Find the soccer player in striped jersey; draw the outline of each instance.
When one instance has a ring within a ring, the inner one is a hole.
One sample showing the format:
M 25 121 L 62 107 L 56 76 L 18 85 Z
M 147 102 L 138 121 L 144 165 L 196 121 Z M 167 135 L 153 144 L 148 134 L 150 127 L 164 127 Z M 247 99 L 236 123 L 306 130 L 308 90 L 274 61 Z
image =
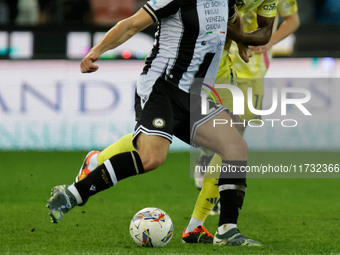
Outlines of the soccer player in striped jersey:
M 53 188 L 52 195 L 47 204 L 53 222 L 58 222 L 69 211 L 77 205 L 83 204 L 92 196 L 103 190 L 110 188 L 123 179 L 153 170 L 160 166 L 165 160 L 173 135 L 177 136 L 185 142 L 210 148 L 223 157 L 223 164 L 227 166 L 231 165 L 239 169 L 246 165 L 247 155 L 247 148 L 246 143 L 235 128 L 226 126 L 213 128 L 213 118 L 222 118 L 231 120 L 224 106 L 218 106 L 203 117 L 201 111 L 200 89 L 202 82 L 213 87 L 226 38 L 227 24 L 229 19 L 234 37 L 241 33 L 234 10 L 234 1 L 218 0 L 151 0 L 133 16 L 122 21 L 112 28 L 81 62 L 81 72 L 86 73 L 97 71 L 98 67 L 94 64 L 105 51 L 115 48 L 135 34 L 153 23 L 158 21 L 158 33 L 156 37 L 156 42 L 149 58 L 137 83 L 136 100 L 136 113 L 137 125 L 132 140 L 136 150 L 120 153 L 110 158 L 90 172 L 85 178 L 71 185 L 61 185 Z M 235 245 L 260 245 L 259 243 L 244 236 L 235 228 L 227 232 L 228 225 L 236 223 L 239 210 L 243 203 L 244 189 L 223 190 L 223 187 L 234 186 L 245 186 L 245 178 L 239 170 L 237 176 L 231 172 L 226 176 L 221 176 L 219 183 L 221 190 L 221 209 L 224 213 L 220 214 L 218 237 L 220 245 L 231 243 Z M 197 84 L 198 78 L 201 82 Z
M 219 195 L 217 188 L 217 181 L 210 178 L 206 178 L 204 188 L 199 197 L 198 202 L 193 215 L 203 220 L 197 221 L 193 218 L 193 224 L 186 229 L 187 233 L 183 233 L 186 242 L 212 242 L 212 235 L 202 226 L 198 226 L 197 223 L 202 225 L 212 205 L 218 201 Z M 76 179 L 78 181 L 87 176 L 88 173 L 113 155 L 134 149 L 132 142 L 132 134 L 128 134 L 123 137 L 117 142 L 111 145 L 101 152 L 97 151 L 90 152 L 85 159 L 83 164 Z M 295 0 L 291 0 L 288 4 L 286 0 L 281 0 L 278 5 L 278 10 L 281 16 L 285 17 L 285 21 L 280 27 L 278 31 L 274 32 L 269 43 L 264 46 L 253 47 L 256 51 L 267 47 L 281 40 L 288 35 L 296 30 L 298 25 L 297 6 Z M 260 55 L 256 55 L 250 59 L 250 64 L 245 64 L 237 53 L 238 49 L 234 42 L 231 49 L 233 62 L 236 67 L 236 71 L 240 71 L 242 78 L 242 73 L 247 73 L 249 78 L 254 76 L 249 69 L 253 71 L 255 65 L 256 69 L 267 70 L 263 67 L 266 63 L 266 53 Z M 256 11 L 248 11 L 258 6 L 259 2 L 254 2 L 243 4 L 238 1 L 238 6 L 241 11 L 241 15 L 245 18 L 245 31 L 248 32 L 255 30 L 257 28 Z M 224 50 L 222 59 L 217 77 L 224 78 L 230 78 L 230 69 L 228 69 L 232 62 L 229 59 L 229 50 Z M 262 6 L 271 6 L 271 8 L 263 7 L 263 9 L 269 9 L 269 11 L 263 15 L 270 17 L 275 9 L 273 3 L 268 2 L 264 2 Z M 255 87 L 256 91 L 261 91 L 261 87 Z M 232 108 L 231 100 L 228 106 Z M 227 101 L 223 98 L 223 102 Z M 262 72 L 264 77 L 265 72 Z

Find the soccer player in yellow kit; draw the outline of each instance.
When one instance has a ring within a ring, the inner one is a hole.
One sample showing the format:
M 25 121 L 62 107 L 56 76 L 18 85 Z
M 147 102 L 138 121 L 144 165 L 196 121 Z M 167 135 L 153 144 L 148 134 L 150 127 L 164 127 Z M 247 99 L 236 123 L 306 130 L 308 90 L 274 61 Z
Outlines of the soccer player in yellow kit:
M 252 87 L 253 93 L 253 104 L 256 109 L 261 109 L 264 89 L 263 79 L 268 69 L 272 56 L 271 51 L 271 47 L 295 31 L 299 27 L 299 23 L 298 9 L 296 0 L 279 0 L 277 7 L 275 1 L 250 1 L 237 1 L 238 9 L 244 23 L 244 32 L 249 33 L 258 29 L 258 16 L 268 17 L 272 17 L 276 16 L 276 20 L 271 38 L 268 44 L 261 46 L 249 46 L 253 53 L 248 64 L 240 59 L 236 45 L 233 41 L 229 51 L 228 46 L 224 51 L 217 76 L 223 84 L 234 81 L 238 87 L 242 90 L 245 97 L 245 114 L 236 119 L 246 123 L 259 117 L 250 112 L 247 106 L 247 91 L 248 87 Z M 188 243 L 207 242 L 212 242 L 213 237 L 203 226 L 204 221 L 219 199 L 218 181 L 217 177 L 206 173 L 203 182 L 201 191 L 199 195 L 190 221 L 182 236 L 183 241 Z M 222 103 L 229 108 L 232 113 L 233 105 L 232 95 L 230 91 L 225 89 L 216 89 L 221 98 Z M 221 165 L 221 159 L 216 153 L 210 162 L 210 166 Z M 276 15 L 276 8 L 278 12 L 285 20 L 276 31 L 278 18 Z M 238 125 L 238 129 L 243 136 L 245 126 L 242 125 Z M 203 227 L 204 233 L 196 230 Z

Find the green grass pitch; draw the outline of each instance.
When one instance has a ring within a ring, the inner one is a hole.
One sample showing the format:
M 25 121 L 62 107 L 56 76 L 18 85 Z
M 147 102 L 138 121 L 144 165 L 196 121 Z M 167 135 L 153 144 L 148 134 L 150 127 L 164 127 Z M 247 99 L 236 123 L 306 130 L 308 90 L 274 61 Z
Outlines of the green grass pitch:
M 84 207 L 78 207 L 69 212 L 59 224 L 52 224 L 48 216 L 48 210 L 45 205 L 53 186 L 72 182 L 86 153 L 82 152 L 0 152 L 0 254 L 196 254 L 340 254 L 340 179 L 249 179 L 245 203 L 240 215 L 238 226 L 244 234 L 263 243 L 263 247 L 217 247 L 207 244 L 182 244 L 181 235 L 188 222 L 195 203 L 198 191 L 189 175 L 189 153 L 171 153 L 163 166 L 154 172 L 124 180 L 116 186 L 92 197 Z M 148 206 L 158 207 L 166 211 L 172 218 L 175 231 L 171 242 L 164 248 L 140 248 L 135 245 L 129 235 L 129 224 L 132 217 L 138 210 Z M 249 152 L 249 161 L 253 163 L 283 159 L 287 162 L 306 162 L 320 160 L 331 163 L 339 163 L 339 153 L 331 152 Z M 213 234 L 216 230 L 219 216 L 209 216 L 205 225 Z

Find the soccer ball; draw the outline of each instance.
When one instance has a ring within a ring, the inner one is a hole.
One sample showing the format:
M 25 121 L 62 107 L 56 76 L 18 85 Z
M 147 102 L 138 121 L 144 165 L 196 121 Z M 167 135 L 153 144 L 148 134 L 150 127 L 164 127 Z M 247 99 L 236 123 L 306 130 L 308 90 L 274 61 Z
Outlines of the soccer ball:
M 172 221 L 169 215 L 161 209 L 152 207 L 148 207 L 141 210 L 136 213 L 133 217 L 130 224 L 130 234 L 133 240 L 138 246 L 147 247 L 162 247 L 166 246 L 169 242 L 173 235 L 173 226 Z

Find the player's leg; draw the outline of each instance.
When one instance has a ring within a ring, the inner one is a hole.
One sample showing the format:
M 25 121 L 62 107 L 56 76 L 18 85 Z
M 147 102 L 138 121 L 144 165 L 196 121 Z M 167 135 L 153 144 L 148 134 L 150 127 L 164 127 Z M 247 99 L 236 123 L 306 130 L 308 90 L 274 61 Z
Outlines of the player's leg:
M 203 182 L 203 186 L 200 192 L 196 202 L 195 207 L 192 214 L 192 218 L 199 220 L 202 226 L 210 212 L 217 203 L 219 201 L 218 180 L 219 179 L 207 172 L 204 177 Z M 198 227 L 190 223 L 189 221 L 189 224 L 187 228 L 188 231 L 191 231 L 193 228 Z
M 234 78 L 235 74 L 232 68 L 232 62 L 229 55 L 229 48 L 231 44 L 231 40 L 227 40 L 225 47 L 223 51 L 219 67 L 217 74 L 215 84 L 234 84 Z M 200 150 L 200 154 L 197 160 L 197 165 L 202 166 L 208 166 L 215 153 L 201 146 Z M 223 105 L 227 107 L 229 110 L 232 109 L 232 94 L 226 90 L 215 89 L 219 95 Z M 198 189 L 202 189 L 204 173 L 199 172 L 195 172 L 196 176 L 195 177 L 195 184 Z M 215 94 L 211 94 L 214 96 L 214 100 L 217 102 L 219 101 Z
M 255 124 L 257 119 L 260 119 L 260 117 L 252 113 L 249 109 L 247 104 L 248 100 L 248 87 L 252 88 L 253 93 L 252 96 L 252 100 L 254 108 L 258 110 L 262 109 L 262 100 L 264 91 L 263 87 L 263 79 L 237 79 L 237 85 L 242 91 L 245 97 L 245 114 L 241 116 L 237 115 L 230 114 L 233 121 L 233 123 L 239 123 L 236 125 L 234 125 L 239 132 L 242 137 L 247 126 L 247 122 L 252 119 L 252 124 Z M 213 207 L 210 203 L 210 207 L 205 201 L 210 198 L 208 197 L 213 197 L 215 192 L 217 192 L 218 188 L 219 187 L 215 186 L 216 189 L 214 193 L 212 185 L 211 188 L 204 189 L 204 191 L 199 193 L 198 201 L 203 201 L 196 203 L 194 210 L 197 219 L 205 219 L 207 214 L 213 212 L 216 207 L 217 206 Z M 205 151 L 210 151 L 206 149 L 201 149 L 201 155 L 204 155 L 198 159 L 198 164 L 202 166 L 207 165 L 206 160 L 208 156 L 209 161 L 208 166 L 222 166 L 222 161 L 221 157 L 217 154 L 213 155 L 206 155 Z M 216 89 L 221 98 L 223 105 L 232 111 L 233 107 L 232 103 L 233 101 L 232 95 L 230 91 L 225 89 Z M 219 82 L 225 83 L 230 81 L 231 79 L 219 78 Z M 220 77 L 224 77 L 227 75 L 225 74 L 218 76 Z M 192 222 L 196 222 L 194 218 Z M 192 228 L 187 227 L 187 230 Z M 203 181 L 200 182 L 204 185 Z M 209 181 L 204 183 L 210 183 Z M 195 179 L 195 183 L 197 182 Z M 202 214 L 202 216 L 198 215 Z M 218 197 L 219 200 L 219 194 Z
M 220 125 L 214 126 L 214 120 L 211 119 L 195 129 L 196 133 L 194 136 L 194 142 L 210 149 L 219 154 L 222 158 L 222 165 L 223 169 L 221 172 L 218 184 L 220 194 L 221 210 L 218 229 L 214 237 L 214 243 L 218 245 L 252 245 L 257 246 L 261 244 L 252 240 L 239 233 L 237 226 L 237 222 L 240 209 L 241 211 L 246 190 L 246 175 L 243 170 L 247 164 L 247 144 L 236 129 L 228 125 Z M 225 112 L 221 112 L 213 118 L 218 119 L 226 119 L 230 124 L 231 117 Z
M 188 225 L 183 232 L 182 237 L 183 242 L 190 243 L 194 243 L 205 242 L 203 243 L 213 242 L 213 237 L 203 226 L 204 221 L 209 213 L 213 208 L 219 198 L 218 183 L 219 174 L 215 175 L 212 174 L 208 177 L 206 176 L 210 173 L 206 173 L 203 183 L 203 186 L 201 191 L 196 202 L 194 210 L 192 216 Z M 206 142 L 207 146 L 204 146 L 204 148 L 209 148 L 216 151 L 216 148 L 212 148 L 213 142 L 208 139 L 209 141 Z M 203 117 L 194 117 L 198 111 L 192 110 L 194 114 L 191 118 L 199 120 Z M 230 150 L 229 155 L 233 152 L 234 148 Z M 198 101 L 197 99 L 193 98 L 192 102 Z M 209 130 L 208 132 L 216 132 L 213 130 Z M 234 132 L 238 132 L 233 129 L 232 130 Z M 230 142 L 225 143 L 230 145 Z M 219 111 L 224 111 L 223 109 Z M 192 95 L 193 97 L 196 95 Z M 218 164 L 218 162 L 215 163 Z
M 81 200 L 86 200 L 91 196 L 103 190 L 115 185 L 119 181 L 134 175 L 145 173 L 155 169 L 161 165 L 165 161 L 168 151 L 170 143 L 168 139 L 159 136 L 140 133 L 136 139 L 137 145 L 139 146 L 137 151 L 134 151 L 122 153 L 116 155 L 107 160 L 90 173 L 85 179 L 73 185 L 79 193 Z
M 213 177 L 208 179 L 204 179 L 203 186 L 196 203 L 192 217 L 185 231 L 188 232 L 203 224 L 207 216 L 213 208 L 213 203 L 208 203 L 214 198 L 219 199 L 218 182 Z M 241 81 L 237 80 L 236 84 L 242 91 L 245 96 L 245 113 L 241 118 L 240 116 L 231 114 L 234 123 L 240 123 L 235 126 L 241 135 L 243 136 L 246 126 L 246 124 L 242 125 L 243 120 L 248 121 L 255 118 L 253 114 L 249 110 L 247 103 L 248 86 L 253 88 L 253 102 L 255 109 L 262 109 L 263 81 L 259 83 L 259 80 L 254 81 L 249 79 L 242 79 Z M 227 84 L 233 84 L 235 75 L 231 67 L 229 56 L 228 57 L 225 51 L 222 59 L 218 73 L 216 83 Z M 216 153 L 213 158 L 212 155 L 205 153 L 206 149 L 201 150 L 201 154 L 198 160 L 198 165 L 206 165 L 206 157 L 212 159 L 209 166 L 222 166 L 222 158 Z M 233 109 L 233 97 L 230 91 L 225 89 L 216 89 L 222 101 L 223 105 L 232 111 Z M 195 178 L 195 185 L 197 180 Z
M 220 213 L 220 206 L 219 197 L 220 199 L 218 188 L 218 178 L 217 176 L 209 175 L 209 171 L 206 177 L 208 180 L 208 182 L 204 182 L 205 185 L 209 185 L 209 189 L 201 194 L 206 199 L 213 197 L 217 199 L 215 200 L 214 198 L 214 204 L 210 204 L 209 206 L 205 212 L 209 214 L 210 215 L 219 215 Z M 210 165 L 211 166 L 215 166 L 214 167 L 218 165 L 221 166 L 222 164 L 221 158 L 217 155 L 219 154 L 214 154 L 214 155 L 210 162 L 209 161 L 208 169 Z M 211 212 L 206 211 L 208 210 Z
M 52 192 L 52 196 L 48 203 L 50 210 L 52 221 L 56 223 L 62 219 L 63 215 L 77 205 L 83 204 L 92 196 L 115 185 L 123 179 L 150 171 L 158 167 L 165 161 L 170 143 L 168 139 L 158 136 L 148 135 L 141 133 L 137 138 L 137 143 L 140 148 L 136 151 L 132 151 L 118 154 L 105 161 L 105 162 L 89 173 L 87 177 L 80 181 L 69 185 L 63 185 L 55 187 Z
M 213 243 L 213 237 L 203 226 L 206 219 L 210 212 L 219 200 L 218 179 L 211 177 L 206 176 L 210 173 L 206 173 L 203 180 L 203 185 L 198 197 L 196 201 L 195 207 L 188 225 L 183 231 L 182 238 L 183 242 L 188 243 Z
M 164 85 L 160 82 L 156 82 L 147 97 L 149 99 L 143 101 L 143 106 L 138 94 L 135 106 L 136 108 L 137 127 L 133 138 L 133 142 L 138 151 L 131 151 L 118 154 L 105 161 L 105 162 L 89 173 L 87 177 L 80 181 L 68 186 L 67 185 L 57 186 L 54 190 L 48 204 L 53 222 L 59 221 L 63 216 L 67 212 L 77 205 L 83 204 L 87 201 L 89 197 L 94 195 L 101 191 L 109 188 L 125 178 L 153 170 L 162 164 L 166 158 L 171 140 L 174 127 L 173 124 L 173 112 L 171 106 L 171 101 Z
M 186 233 L 190 232 L 200 225 L 203 225 L 207 217 L 213 208 L 218 202 L 220 198 L 218 187 L 218 181 L 219 175 L 218 173 L 214 173 L 207 171 L 204 176 L 202 188 L 197 199 L 190 221 L 188 225 L 185 230 Z M 220 157 L 216 153 L 208 165 L 212 166 L 221 165 L 222 161 Z
M 197 202 L 194 209 L 193 218 L 196 214 L 196 218 L 203 219 L 203 223 L 204 222 L 208 214 L 212 214 L 213 211 L 216 210 L 216 214 L 220 214 L 220 206 L 219 202 L 215 205 L 208 202 L 212 197 L 217 199 L 213 201 L 219 201 L 219 196 L 218 185 L 210 175 L 210 179 L 207 173 L 204 177 L 209 179 L 204 181 L 202 185 L 209 185 L 205 188 L 203 187 L 198 197 Z M 224 106 L 228 108 L 232 109 L 232 103 L 233 99 L 232 95 L 230 91 L 226 89 L 220 89 L 216 88 L 216 90 L 219 95 Z M 233 79 L 232 70 L 228 68 L 224 68 L 223 74 L 218 75 L 218 82 L 224 84 L 228 84 L 233 83 Z M 222 165 L 222 161 L 221 157 L 217 154 L 213 153 L 209 160 L 208 167 L 212 167 L 214 168 L 218 166 L 221 167 Z M 230 114 L 234 122 L 240 123 L 240 117 Z M 236 126 L 235 126 L 240 133 L 241 130 Z M 202 166 L 202 161 L 198 163 Z M 219 178 L 219 176 L 215 176 L 215 178 Z M 221 73 L 220 69 L 218 73 Z M 216 97 L 215 100 L 219 100 Z M 226 77 L 228 78 L 221 78 Z

